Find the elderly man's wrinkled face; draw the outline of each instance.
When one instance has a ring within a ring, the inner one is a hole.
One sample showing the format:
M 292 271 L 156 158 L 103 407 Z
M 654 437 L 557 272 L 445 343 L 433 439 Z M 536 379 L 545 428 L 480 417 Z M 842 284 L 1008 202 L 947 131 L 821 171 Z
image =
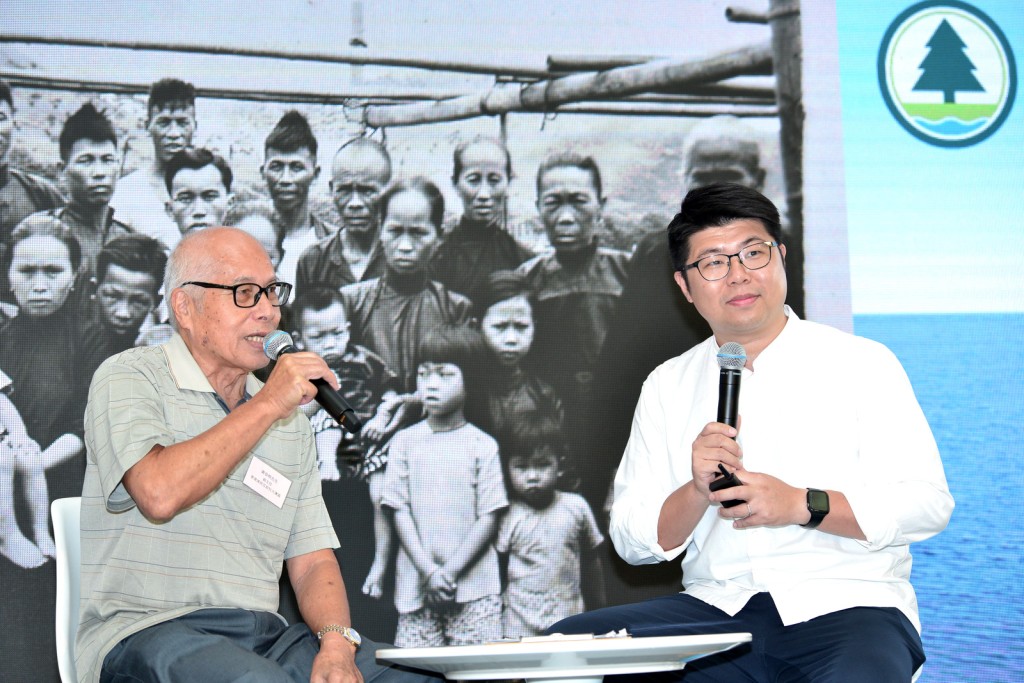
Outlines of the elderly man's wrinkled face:
M 334 161 L 330 186 L 334 203 L 344 229 L 359 233 L 376 232 L 379 224 L 379 215 L 378 210 L 379 200 L 390 179 L 390 167 L 388 161 L 376 151 L 368 149 L 344 149 L 339 152 Z
M 264 367 L 269 362 L 263 350 L 264 336 L 277 329 L 280 319 L 280 308 L 273 306 L 268 295 L 264 292 L 254 307 L 242 308 L 236 305 L 231 291 L 186 285 L 172 294 L 172 302 L 179 325 L 193 355 L 207 374 L 219 371 L 251 371 Z M 196 280 L 221 285 L 234 285 L 253 282 L 263 288 L 277 280 L 274 268 L 261 244 L 248 234 L 234 228 L 212 228 L 196 234 L 194 241 L 181 245 L 189 250 L 188 257 L 201 258 L 212 265 Z

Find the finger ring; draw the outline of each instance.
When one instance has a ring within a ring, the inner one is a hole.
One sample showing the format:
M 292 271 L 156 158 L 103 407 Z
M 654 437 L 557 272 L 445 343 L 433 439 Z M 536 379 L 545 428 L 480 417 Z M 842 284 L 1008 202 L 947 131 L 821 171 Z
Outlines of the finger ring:
M 747 507 L 748 512 L 745 516 L 736 518 L 736 521 L 741 521 L 746 519 L 750 517 L 753 513 L 750 507 L 749 503 L 744 503 Z

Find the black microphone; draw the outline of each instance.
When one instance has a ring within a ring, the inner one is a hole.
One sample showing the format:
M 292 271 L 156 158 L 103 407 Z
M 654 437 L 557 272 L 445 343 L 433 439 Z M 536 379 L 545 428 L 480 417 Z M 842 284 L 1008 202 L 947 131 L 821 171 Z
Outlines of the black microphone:
M 361 430 L 362 424 L 354 410 L 343 397 L 323 378 L 315 378 L 310 380 L 317 389 L 315 399 L 324 410 L 342 426 L 349 433 L 356 434 Z M 271 359 L 277 361 L 280 355 L 299 352 L 289 334 L 278 329 L 264 338 L 264 352 Z
M 720 348 L 717 358 L 720 370 L 719 396 L 717 421 L 736 428 L 738 423 L 738 407 L 741 375 L 741 371 L 746 361 L 745 349 L 739 344 L 734 342 L 728 342 Z M 721 474 L 708 485 L 711 491 L 743 485 L 734 473 L 729 473 L 720 462 L 719 467 Z M 743 500 L 734 499 L 721 502 L 722 507 L 729 508 L 745 503 Z
M 721 347 L 716 357 L 720 368 L 719 399 L 718 406 L 717 421 L 736 428 L 738 421 L 738 409 L 741 375 L 741 371 L 745 364 L 746 358 L 745 350 L 740 344 L 733 342 L 728 342 Z

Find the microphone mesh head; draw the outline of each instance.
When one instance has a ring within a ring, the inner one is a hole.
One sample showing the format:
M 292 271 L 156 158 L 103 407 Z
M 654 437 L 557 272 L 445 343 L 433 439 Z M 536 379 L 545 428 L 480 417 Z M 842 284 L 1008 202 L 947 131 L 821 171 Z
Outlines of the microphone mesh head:
M 746 359 L 746 354 L 744 349 L 740 344 L 733 342 L 728 342 L 720 347 L 717 357 L 718 363 L 721 369 L 734 369 L 739 370 L 745 365 Z
M 265 337 L 263 345 L 265 355 L 272 360 L 276 361 L 281 351 L 290 346 L 294 346 L 294 343 L 289 334 L 281 330 L 276 330 Z

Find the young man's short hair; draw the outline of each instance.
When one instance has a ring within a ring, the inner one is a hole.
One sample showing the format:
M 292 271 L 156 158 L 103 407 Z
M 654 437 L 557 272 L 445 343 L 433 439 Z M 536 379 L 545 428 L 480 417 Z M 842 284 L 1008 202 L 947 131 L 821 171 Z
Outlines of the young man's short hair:
M 177 173 L 183 169 L 198 170 L 212 164 L 220 173 L 221 179 L 226 191 L 230 192 L 233 179 L 233 174 L 226 160 L 222 157 L 204 148 L 187 148 L 176 153 L 167 163 L 164 177 L 167 190 L 169 194 L 172 192 L 173 180 Z
M 265 144 L 265 150 L 273 149 L 281 152 L 292 153 L 304 149 L 308 150 L 315 159 L 319 146 L 306 117 L 296 110 L 290 110 L 283 115 L 266 139 Z
M 116 133 L 111 122 L 103 112 L 97 109 L 90 101 L 83 105 L 65 121 L 59 139 L 59 147 L 61 158 L 65 163 L 69 161 L 71 150 L 78 141 L 85 139 L 95 142 L 112 142 L 116 149 L 118 143 Z
M 150 275 L 154 280 L 154 294 L 163 283 L 167 261 L 167 257 L 164 246 L 158 239 L 142 234 L 131 234 L 117 237 L 103 246 L 96 258 L 96 283 L 102 283 L 111 264 L 132 272 Z
M 564 167 L 575 167 L 588 172 L 591 176 L 598 198 L 603 197 L 601 174 L 597 164 L 593 157 L 572 152 L 558 152 L 547 157 L 542 163 L 538 169 L 536 180 L 537 195 L 540 195 L 543 176 L 552 169 Z
M 685 269 L 690 236 L 706 228 L 720 227 L 737 220 L 749 219 L 761 222 L 773 241 L 782 243 L 782 232 L 779 212 L 773 203 L 758 191 L 743 185 L 732 183 L 716 183 L 690 190 L 682 201 L 680 210 L 667 227 L 669 247 L 674 269 L 686 275 Z
M 178 79 L 166 78 L 157 81 L 151 85 L 147 105 L 147 114 L 151 116 L 154 110 L 159 111 L 167 109 L 172 110 L 180 110 L 195 106 L 195 90 L 193 85 Z
M 4 101 L 8 103 L 13 110 L 14 107 L 13 94 L 10 86 L 5 79 L 0 79 L 0 101 Z

